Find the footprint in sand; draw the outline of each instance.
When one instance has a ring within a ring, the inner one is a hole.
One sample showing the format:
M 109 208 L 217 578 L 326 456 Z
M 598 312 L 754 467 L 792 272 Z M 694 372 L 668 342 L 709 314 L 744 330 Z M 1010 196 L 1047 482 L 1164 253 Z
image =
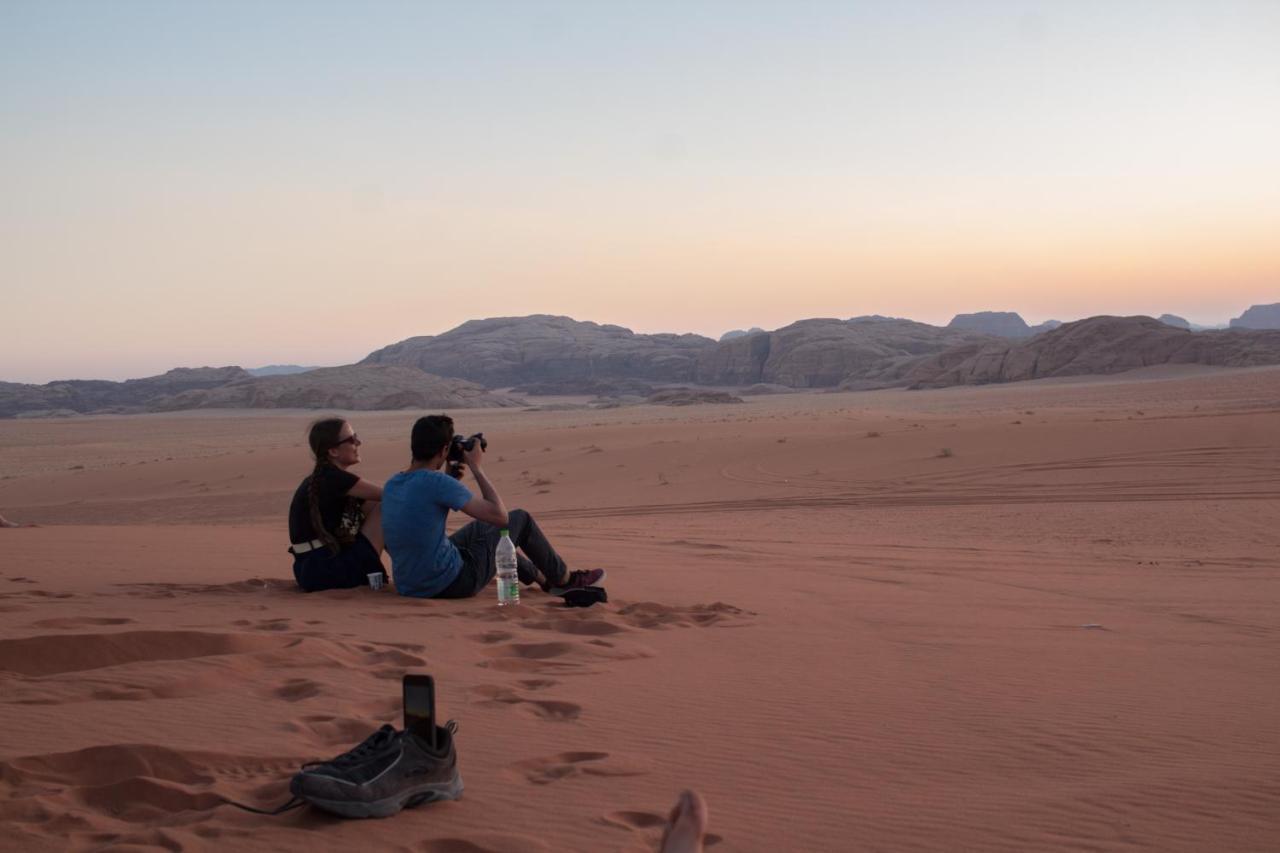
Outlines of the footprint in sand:
M 571 721 L 577 719 L 581 713 L 582 707 L 576 703 L 546 699 L 536 699 L 523 696 L 511 688 L 495 685 L 480 685 L 471 689 L 470 693 L 477 698 L 476 704 L 489 707 L 504 706 L 519 706 L 527 709 L 540 718 L 553 721 Z
M 67 617 L 59 618 L 44 619 L 31 623 L 33 627 L 55 629 L 72 629 L 86 627 L 108 626 L 128 624 L 133 624 L 135 620 L 128 618 L 88 617 Z
M 749 623 L 749 617 L 757 615 L 722 602 L 684 607 L 667 605 L 656 602 L 638 602 L 621 607 L 617 612 L 629 625 L 643 629 L 661 629 L 671 627 L 739 627 Z
M 597 618 L 584 619 L 568 618 L 526 622 L 523 626 L 531 629 L 552 631 L 565 634 L 579 636 L 608 636 L 624 632 L 628 629 Z
M 496 644 L 484 649 L 483 654 L 490 659 L 480 662 L 479 666 L 506 672 L 539 674 L 552 673 L 586 672 L 584 668 L 604 660 L 625 660 L 652 657 L 654 652 L 639 646 L 618 647 L 607 641 L 597 638 L 579 644 L 557 641 L 542 643 L 518 643 Z
M 279 650 L 289 639 L 242 634 L 230 634 L 187 631 L 126 631 L 114 633 L 79 634 L 57 634 L 0 640 L 0 669 L 28 676 L 44 676 L 70 672 L 80 672 L 142 662 L 184 660 L 214 656 L 247 654 Z
M 606 825 L 643 834 L 650 838 L 651 843 L 656 844 L 668 822 L 667 817 L 656 813 L 634 810 L 620 810 L 602 816 L 600 820 Z M 704 833 L 703 838 L 704 846 L 710 847 L 723 841 L 723 837 L 712 833 Z
M 271 692 L 273 696 L 287 702 L 296 702 L 319 695 L 322 691 L 322 685 L 309 679 L 295 678 L 287 681 L 281 686 L 274 688 Z
M 580 774 L 601 777 L 624 777 L 644 775 L 651 772 L 649 767 L 639 762 L 631 762 L 613 758 L 610 753 L 593 751 L 571 751 L 524 760 L 511 765 L 510 771 L 529 783 L 543 785 Z
M 287 722 L 280 725 L 281 729 L 290 732 L 307 734 L 324 748 L 339 746 L 348 748 L 366 738 L 377 729 L 380 724 L 376 719 L 359 719 L 351 717 L 339 717 L 331 715 L 311 715 L 301 717 L 295 722 Z
M 278 794 L 280 776 L 298 764 L 295 758 L 269 759 L 192 751 L 178 751 L 154 745 L 122 744 L 92 747 L 76 751 L 22 757 L 0 764 L 0 790 L 7 788 L 7 802 L 32 805 L 30 809 L 8 812 L 13 823 L 39 823 L 52 829 L 49 807 L 79 825 L 85 825 L 81 817 L 70 818 L 69 812 L 96 812 L 112 821 L 153 824 L 170 822 L 172 815 L 212 810 L 222 804 L 227 783 L 262 782 L 254 791 L 263 793 L 267 801 Z M 243 792 L 231 790 L 233 797 Z
M 524 679 L 517 682 L 520 686 L 530 690 L 539 690 L 548 688 L 557 685 L 559 682 L 553 679 Z
M 500 631 L 494 630 L 471 636 L 470 638 L 476 641 L 487 645 L 507 641 L 514 639 L 514 634 L 504 631 Z
M 427 840 L 415 849 L 430 853 L 545 853 L 551 849 L 543 842 L 531 836 L 520 836 L 490 833 L 477 833 L 466 838 L 444 838 Z

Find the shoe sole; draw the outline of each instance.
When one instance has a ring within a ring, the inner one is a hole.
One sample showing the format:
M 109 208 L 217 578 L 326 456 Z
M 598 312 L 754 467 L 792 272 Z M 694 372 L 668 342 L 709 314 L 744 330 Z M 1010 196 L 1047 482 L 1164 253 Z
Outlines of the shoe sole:
M 561 587 L 553 586 L 548 589 L 548 594 L 555 596 L 562 596 L 572 589 L 581 588 L 583 587 Z M 599 585 L 606 579 L 607 573 L 602 569 L 600 577 L 595 580 L 592 585 Z
M 465 791 L 461 775 L 456 773 L 453 779 L 444 783 L 433 783 L 415 787 L 387 798 L 370 802 L 334 801 L 308 797 L 307 801 L 317 807 L 343 817 L 354 818 L 376 818 L 392 816 L 404 809 L 439 801 L 457 799 Z

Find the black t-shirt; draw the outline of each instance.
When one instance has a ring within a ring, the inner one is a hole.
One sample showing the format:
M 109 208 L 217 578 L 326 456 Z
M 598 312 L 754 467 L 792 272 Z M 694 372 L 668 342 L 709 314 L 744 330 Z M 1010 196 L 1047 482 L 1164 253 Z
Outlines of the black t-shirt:
M 322 521 L 327 531 L 344 547 L 353 543 L 364 521 L 363 500 L 349 496 L 348 492 L 360 480 L 356 475 L 338 468 L 326 465 L 320 469 L 317 474 L 320 478 L 317 498 Z M 314 531 L 310 515 L 310 491 L 312 475 L 304 479 L 295 492 L 289 510 L 289 534 L 291 543 L 304 543 L 320 538 L 318 531 Z

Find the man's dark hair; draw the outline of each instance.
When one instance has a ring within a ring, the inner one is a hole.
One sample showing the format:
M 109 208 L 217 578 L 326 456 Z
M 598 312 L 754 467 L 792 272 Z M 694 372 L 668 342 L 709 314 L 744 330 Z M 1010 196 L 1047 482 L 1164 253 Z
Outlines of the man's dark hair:
M 451 418 L 444 414 L 424 416 L 418 419 L 413 426 L 411 436 L 411 450 L 414 461 L 427 461 L 450 443 L 454 435 L 454 424 Z

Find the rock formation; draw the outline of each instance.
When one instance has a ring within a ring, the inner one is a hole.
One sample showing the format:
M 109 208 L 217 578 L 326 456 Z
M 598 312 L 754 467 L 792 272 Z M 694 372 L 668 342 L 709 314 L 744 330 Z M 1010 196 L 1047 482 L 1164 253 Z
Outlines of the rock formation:
M 921 388 L 1014 381 L 1050 377 L 1116 373 L 1140 367 L 1167 364 L 1198 364 L 1235 367 L 1280 364 L 1280 331 L 1227 331 L 1195 332 L 1174 328 L 1149 317 L 1120 317 L 1100 316 L 1067 324 L 1023 342 L 972 344 L 920 360 L 901 376 L 909 387 Z
M 741 398 L 722 391 L 693 388 L 669 388 L 660 390 L 649 396 L 645 402 L 655 405 L 682 406 L 701 404 L 739 404 L 744 402 Z
M 1167 325 L 1182 329 L 1191 330 L 1192 326 L 1186 319 L 1179 316 L 1166 313 L 1157 318 L 1161 322 Z
M 1255 305 L 1246 310 L 1240 317 L 1230 320 L 1230 329 L 1280 329 L 1280 303 L 1263 305 Z
M 258 377 L 236 381 L 214 389 L 185 392 L 155 405 L 158 410 L 215 408 L 372 410 L 520 407 L 523 402 L 508 395 L 498 394 L 468 381 L 437 376 L 409 367 L 374 365 L 351 365 L 342 367 L 322 368 L 304 373 Z
M 764 332 L 764 330 L 759 327 L 752 326 L 750 330 L 731 330 L 726 332 L 719 338 L 719 342 L 730 340 L 752 334 Z
M 699 359 L 696 381 L 711 385 L 745 386 L 763 383 L 799 388 L 852 388 L 881 387 L 892 383 L 897 371 L 920 356 L 932 354 L 960 344 L 988 338 L 971 333 L 941 328 L 906 320 L 861 318 L 853 320 L 823 319 L 804 320 L 775 331 L 730 340 L 704 350 Z
M 699 352 L 716 344 L 703 336 L 667 334 L 642 335 L 618 326 L 576 321 L 567 317 L 536 315 L 527 317 L 499 318 L 471 321 L 438 336 L 415 337 L 370 353 L 361 364 L 390 364 L 410 366 L 440 375 L 467 379 L 492 387 L 508 387 L 525 383 L 583 379 L 609 379 L 632 378 L 660 382 L 685 382 L 693 380 Z
M 250 378 L 249 373 L 238 367 L 205 368 L 176 368 L 161 375 L 118 382 L 99 380 L 66 380 L 40 385 L 0 383 L 0 417 L 11 417 L 19 414 L 43 411 L 66 411 L 80 413 L 96 411 L 113 412 L 147 411 L 154 402 L 185 391 L 213 388 L 236 380 Z
M 123 382 L 58 382 L 42 386 L 0 383 L 0 417 L 61 413 L 136 413 L 208 408 L 317 408 L 345 410 L 475 408 L 523 405 L 521 400 L 491 392 L 470 382 L 429 375 L 413 368 L 370 366 L 348 366 L 287 375 L 254 377 L 237 367 L 171 371 L 161 376 Z

